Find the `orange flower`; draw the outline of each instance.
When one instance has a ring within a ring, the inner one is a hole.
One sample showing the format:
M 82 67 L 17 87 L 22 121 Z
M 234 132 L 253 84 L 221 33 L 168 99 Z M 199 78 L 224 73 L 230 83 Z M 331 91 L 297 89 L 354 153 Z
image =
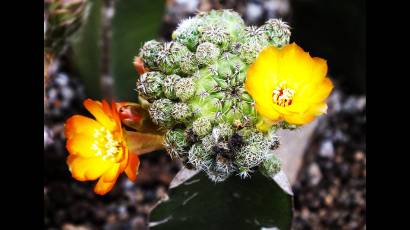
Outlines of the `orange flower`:
M 261 130 L 265 130 L 275 123 L 284 120 L 291 124 L 302 125 L 312 121 L 317 116 L 326 113 L 327 107 L 325 100 L 333 89 L 333 85 L 327 76 L 327 65 L 325 60 L 317 57 L 312 58 L 310 55 L 294 43 L 281 48 L 277 48 L 273 46 L 268 47 L 261 51 L 254 63 L 250 66 L 245 83 L 246 90 L 252 97 L 255 101 L 255 107 L 258 112 L 263 118 L 258 126 Z
M 67 120 L 65 128 L 65 133 L 67 140 L 66 146 L 70 154 L 67 159 L 67 163 L 73 177 L 80 181 L 98 180 L 94 190 L 97 194 L 103 195 L 110 191 L 116 182 L 119 175 L 124 171 L 131 181 L 136 181 L 137 177 L 137 170 L 140 162 L 138 156 L 134 153 L 130 152 L 127 144 L 126 131 L 122 129 L 121 121 L 115 103 L 110 106 L 106 101 L 99 102 L 88 99 L 84 101 L 84 105 L 89 112 L 96 118 L 96 120 L 80 115 L 74 115 Z

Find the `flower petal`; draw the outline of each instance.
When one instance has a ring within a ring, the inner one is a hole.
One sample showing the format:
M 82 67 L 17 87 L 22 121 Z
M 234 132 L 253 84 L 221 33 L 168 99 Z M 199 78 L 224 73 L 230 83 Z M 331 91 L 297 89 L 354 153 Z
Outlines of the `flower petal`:
M 102 195 L 104 195 L 110 191 L 111 191 L 117 180 L 119 175 L 120 175 L 120 170 L 118 170 L 119 164 L 115 164 L 117 165 L 116 167 L 118 168 L 113 168 L 106 172 L 98 181 L 94 188 L 94 192 L 97 194 Z
M 307 96 L 308 101 L 315 103 L 323 102 L 330 94 L 333 88 L 333 84 L 330 80 L 329 78 L 326 78 L 312 90 L 312 91 L 308 98 Z
M 129 162 L 127 168 L 126 166 L 125 172 L 129 179 L 134 182 L 136 181 L 137 177 L 138 170 L 140 162 L 139 158 L 136 154 L 132 153 L 130 153 L 129 156 Z
M 284 118 L 288 123 L 297 125 L 301 125 L 306 124 L 314 120 L 315 118 L 315 116 L 310 114 L 293 114 L 291 115 L 285 115 Z
M 73 155 L 69 155 L 67 159 L 67 163 L 71 172 L 72 176 L 76 179 L 80 181 L 85 181 L 94 180 L 98 178 L 109 169 L 114 165 L 111 161 L 101 159 L 100 157 L 88 158 L 84 158 L 79 156 Z
M 66 138 L 71 138 L 76 135 L 81 134 L 87 135 L 91 137 L 93 137 L 94 133 L 94 130 L 99 129 L 103 127 L 101 124 L 94 120 L 84 116 L 80 115 L 76 115 L 72 116 L 66 121 L 65 126 L 65 134 Z
M 107 113 L 107 109 L 104 105 L 104 101 L 103 100 L 103 104 L 97 102 L 90 99 L 86 99 L 83 104 L 86 108 L 96 119 L 99 122 L 105 127 L 111 131 L 115 130 L 116 126 L 116 125 L 115 121 L 111 118 L 111 112 Z
M 327 110 L 328 107 L 326 103 L 322 103 L 320 104 L 312 105 L 307 112 L 308 113 L 313 114 L 311 115 L 316 115 L 316 116 L 324 114 L 328 111 Z
M 120 164 L 118 163 L 114 164 L 112 164 L 114 165 L 101 176 L 101 177 L 105 183 L 111 182 L 115 180 L 121 172 L 120 169 Z
M 261 103 L 261 104 L 257 102 L 255 105 L 255 109 L 263 116 L 267 118 L 271 121 L 274 122 L 280 119 L 281 117 L 280 113 L 279 113 L 275 110 L 273 106 L 269 107 L 268 108 L 269 104 L 265 103 Z
M 67 140 L 66 147 L 70 154 L 75 155 L 76 155 L 87 158 L 92 157 L 96 157 L 98 152 L 97 151 L 94 146 L 95 142 L 94 138 L 87 133 L 88 134 L 78 134 Z

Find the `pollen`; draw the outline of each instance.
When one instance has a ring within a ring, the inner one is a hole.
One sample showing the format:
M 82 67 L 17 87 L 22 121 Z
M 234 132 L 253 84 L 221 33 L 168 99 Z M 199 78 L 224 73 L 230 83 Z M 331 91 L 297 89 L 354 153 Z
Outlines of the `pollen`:
M 94 142 L 92 146 L 92 149 L 96 152 L 96 156 L 101 156 L 103 160 L 115 160 L 116 157 L 120 151 L 120 142 L 116 141 L 114 138 L 113 134 L 107 129 L 103 127 L 94 131 Z
M 293 89 L 286 87 L 286 82 L 281 82 L 274 90 L 272 94 L 272 96 L 273 102 L 280 106 L 285 107 L 290 106 L 292 103 L 295 92 Z

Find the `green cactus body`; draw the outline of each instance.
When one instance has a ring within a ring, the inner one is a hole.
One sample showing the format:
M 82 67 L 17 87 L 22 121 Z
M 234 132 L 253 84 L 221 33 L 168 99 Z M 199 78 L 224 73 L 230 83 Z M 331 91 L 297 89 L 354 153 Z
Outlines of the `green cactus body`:
M 244 88 L 244 83 L 249 65 L 254 61 L 261 50 L 270 45 L 280 47 L 288 43 L 290 34 L 289 27 L 282 21 L 275 19 L 270 20 L 260 27 L 250 26 L 246 27 L 243 20 L 236 12 L 229 10 L 211 10 L 213 11 L 200 13 L 194 17 L 182 21 L 172 35 L 173 41 L 165 43 L 150 41 L 145 44 L 139 54 L 148 68 L 156 71 L 143 74 L 137 82 L 137 89 L 140 95 L 151 103 L 149 111 L 153 121 L 161 127 L 167 130 L 165 138 L 165 146 L 170 155 L 174 158 L 180 159 L 187 166 L 194 167 L 205 171 L 211 180 L 218 182 L 225 180 L 231 175 L 249 176 L 255 167 L 262 166 L 269 171 L 276 171 L 280 168 L 280 164 L 272 160 L 271 153 L 279 144 L 277 137 L 271 133 L 263 133 L 254 128 L 259 118 L 254 106 L 254 101 Z

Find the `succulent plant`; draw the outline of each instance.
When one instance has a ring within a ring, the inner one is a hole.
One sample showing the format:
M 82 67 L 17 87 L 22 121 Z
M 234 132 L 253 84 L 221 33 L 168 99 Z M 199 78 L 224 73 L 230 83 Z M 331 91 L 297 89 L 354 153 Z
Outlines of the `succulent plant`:
M 280 167 L 280 163 L 272 160 L 271 153 L 279 144 L 277 136 L 273 135 L 274 130 L 264 133 L 256 129 L 256 124 L 260 119 L 254 107 L 254 101 L 244 88 L 244 83 L 249 65 L 254 61 L 261 50 L 270 45 L 280 47 L 289 43 L 290 32 L 287 24 L 278 19 L 271 19 L 260 27 L 246 26 L 240 15 L 231 10 L 213 10 L 209 12 L 201 12 L 194 17 L 183 20 L 172 35 L 173 41 L 164 43 L 152 40 L 145 43 L 140 51 L 139 56 L 143 61 L 145 66 L 149 71 L 140 76 L 137 82 L 137 90 L 140 96 L 150 102 L 150 116 L 154 122 L 167 131 L 165 138 L 165 146 L 171 157 L 179 159 L 187 166 L 203 170 L 215 182 L 225 181 L 230 175 L 237 174 L 244 178 L 252 172 L 254 168 L 262 165 L 269 171 L 277 171 Z

